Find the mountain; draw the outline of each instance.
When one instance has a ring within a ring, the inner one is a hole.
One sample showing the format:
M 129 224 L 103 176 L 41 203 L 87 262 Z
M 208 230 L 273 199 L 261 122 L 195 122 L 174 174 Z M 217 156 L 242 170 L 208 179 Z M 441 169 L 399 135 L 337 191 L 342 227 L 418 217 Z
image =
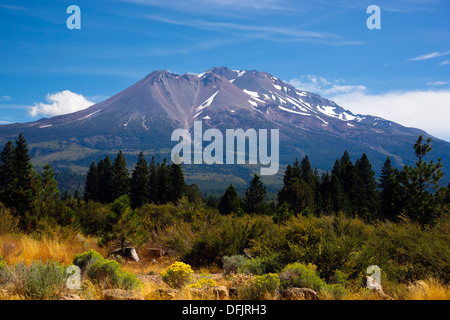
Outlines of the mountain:
M 239 128 L 272 129 L 280 129 L 280 167 L 308 155 L 312 164 L 322 170 L 330 170 L 335 160 L 347 149 L 354 162 L 365 152 L 378 173 L 388 155 L 397 166 L 413 163 L 414 159 L 413 145 L 418 135 L 431 136 L 420 129 L 405 127 L 397 123 L 375 116 L 354 114 L 333 102 L 313 93 L 297 89 L 268 73 L 251 70 L 233 70 L 223 67 L 215 67 L 201 74 L 195 75 L 189 74 L 179 75 L 164 71 L 155 71 L 125 90 L 106 100 L 81 111 L 28 123 L 4 125 L 0 126 L 0 143 L 15 139 L 20 131 L 24 133 L 36 166 L 42 166 L 49 162 L 53 167 L 68 168 L 80 173 L 85 172 L 92 161 L 97 161 L 106 154 L 113 155 L 122 149 L 130 164 L 134 163 L 140 149 L 148 155 L 156 154 L 157 159 L 170 158 L 170 151 L 176 143 L 171 141 L 171 133 L 178 128 L 184 128 L 192 131 L 194 121 L 199 120 L 203 121 L 204 130 L 210 127 L 222 130 Z M 256 170 L 254 166 L 200 165 L 185 165 L 187 180 L 217 188 L 217 180 L 244 185 Z M 448 179 L 450 158 L 450 143 L 433 137 L 433 157 L 441 156 Z M 269 184 L 279 183 L 283 173 L 282 168 L 276 177 L 265 177 Z

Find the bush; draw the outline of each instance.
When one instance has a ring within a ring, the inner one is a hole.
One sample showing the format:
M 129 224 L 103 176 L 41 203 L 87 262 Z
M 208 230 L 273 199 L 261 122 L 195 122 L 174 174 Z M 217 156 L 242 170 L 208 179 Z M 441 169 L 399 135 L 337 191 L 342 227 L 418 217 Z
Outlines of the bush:
M 274 254 L 270 256 L 258 257 L 245 261 L 241 268 L 238 269 L 239 272 L 249 274 L 262 275 L 268 273 L 274 273 L 278 272 L 283 268 L 279 260 L 277 255 Z
M 172 288 L 180 288 L 184 286 L 190 282 L 192 278 L 193 271 L 189 265 L 182 262 L 175 262 L 165 270 L 161 274 L 162 280 L 168 285 Z
M 104 259 L 101 254 L 94 250 L 90 249 L 89 251 L 74 256 L 73 260 L 73 264 L 79 267 L 83 273 L 85 271 L 90 279 L 104 287 L 124 289 L 126 290 L 131 289 L 137 289 L 141 288 L 142 284 L 135 275 L 132 274 L 123 270 L 118 262 L 113 260 Z
M 280 280 L 277 274 L 271 273 L 259 276 L 256 276 L 250 281 L 244 287 L 240 289 L 238 295 L 239 299 L 244 300 L 263 300 L 276 299 L 278 291 L 280 284 Z
M 104 259 L 102 260 L 98 260 L 87 269 L 87 273 L 90 279 L 91 279 L 99 284 L 104 287 L 111 288 L 115 288 L 127 290 L 138 289 L 142 289 L 142 284 L 140 280 L 134 275 L 129 272 L 123 270 L 118 262 L 113 260 Z
M 211 278 L 211 275 L 207 274 L 202 274 L 198 280 L 194 283 L 189 285 L 188 287 L 191 288 L 200 288 L 211 287 L 216 286 L 216 282 Z
M 9 279 L 13 283 L 15 293 L 20 294 L 32 299 L 55 299 L 67 290 L 66 283 L 66 266 L 52 260 L 53 261 L 41 262 L 43 261 L 34 262 L 28 267 L 23 263 L 18 263 L 12 267 L 8 267 Z
M 72 263 L 80 268 L 82 272 L 84 272 L 92 265 L 98 261 L 100 261 L 104 260 L 103 256 L 99 253 L 96 251 L 92 249 L 90 249 L 90 250 L 81 254 L 74 255 L 73 261 Z
M 326 282 L 320 278 L 316 271 L 316 267 L 313 265 L 306 265 L 299 263 L 294 263 L 288 265 L 284 268 L 280 274 L 281 286 L 282 290 L 284 291 L 292 287 L 309 288 L 319 292 L 326 287 Z
M 235 255 L 231 256 L 225 256 L 222 258 L 223 266 L 223 272 L 226 276 L 232 273 L 237 273 L 239 269 L 241 269 L 246 261 L 248 260 L 245 256 L 241 255 Z

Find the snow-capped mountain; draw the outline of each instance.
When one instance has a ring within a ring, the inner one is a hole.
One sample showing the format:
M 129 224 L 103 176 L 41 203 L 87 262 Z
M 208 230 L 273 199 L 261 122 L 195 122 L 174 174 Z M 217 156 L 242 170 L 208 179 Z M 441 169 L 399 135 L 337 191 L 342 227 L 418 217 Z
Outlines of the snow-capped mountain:
M 374 116 L 355 114 L 341 106 L 316 94 L 293 87 L 268 73 L 251 70 L 233 70 L 223 67 L 216 67 L 198 75 L 190 74 L 179 75 L 163 71 L 154 71 L 135 84 L 107 100 L 77 112 L 29 123 L 5 125 L 0 126 L 0 144 L 17 137 L 19 131 L 24 133 L 36 162 L 41 165 L 49 162 L 54 165 L 75 166 L 81 171 L 107 152 L 115 153 L 120 149 L 130 156 L 130 161 L 135 161 L 136 151 L 142 150 L 167 156 L 175 143 L 170 140 L 173 129 L 182 128 L 192 130 L 194 121 L 201 120 L 205 127 L 212 127 L 224 130 L 229 128 L 280 129 L 280 156 L 281 166 L 308 155 L 312 164 L 320 169 L 329 170 L 335 160 L 347 149 L 354 160 L 365 152 L 377 171 L 389 155 L 397 165 L 414 161 L 413 145 L 418 135 L 430 136 L 419 129 L 405 127 L 397 123 Z M 444 164 L 450 162 L 450 143 L 433 138 L 434 155 L 442 158 Z

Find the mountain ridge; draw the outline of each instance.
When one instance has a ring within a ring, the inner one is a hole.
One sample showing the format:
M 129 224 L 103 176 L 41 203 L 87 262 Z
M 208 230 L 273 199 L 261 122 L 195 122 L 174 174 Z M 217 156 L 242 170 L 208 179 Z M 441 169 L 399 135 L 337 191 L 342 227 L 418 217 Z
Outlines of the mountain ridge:
M 450 143 L 436 138 L 419 129 L 405 127 L 397 123 L 376 116 L 356 114 L 317 94 L 295 88 L 269 73 L 252 70 L 231 70 L 225 67 L 214 67 L 200 74 L 186 74 L 180 75 L 163 70 L 151 72 L 144 78 L 117 94 L 84 110 L 28 123 L 0 125 L 0 143 L 15 139 L 19 132 L 23 131 L 38 165 L 48 162 L 54 165 L 76 168 L 82 173 L 97 156 L 122 149 L 131 158 L 139 150 L 156 153 L 169 158 L 170 150 L 176 143 L 170 141 L 171 133 L 178 128 L 192 129 L 195 120 L 203 121 L 205 129 L 209 127 L 223 130 L 230 128 L 280 129 L 280 161 L 283 166 L 307 154 L 313 164 L 322 170 L 329 170 L 335 160 L 347 149 L 352 157 L 359 157 L 363 152 L 368 155 L 377 171 L 389 155 L 396 165 L 409 164 L 414 161 L 413 144 L 419 134 L 433 139 L 434 155 L 442 157 L 444 165 L 450 161 Z M 192 172 L 200 178 L 203 169 L 210 172 L 211 168 L 191 167 Z M 237 175 L 245 181 L 251 173 L 251 169 Z M 232 175 L 233 168 L 223 169 Z

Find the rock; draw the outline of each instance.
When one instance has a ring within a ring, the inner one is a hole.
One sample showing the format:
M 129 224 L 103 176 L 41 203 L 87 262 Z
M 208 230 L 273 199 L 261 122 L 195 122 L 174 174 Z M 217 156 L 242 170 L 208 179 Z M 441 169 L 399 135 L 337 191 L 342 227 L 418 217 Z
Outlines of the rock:
M 309 288 L 299 288 L 295 287 L 287 290 L 285 294 L 285 299 L 288 300 L 319 300 L 318 294 L 313 290 Z
M 141 293 L 134 291 L 118 289 L 107 289 L 102 291 L 102 294 L 105 300 L 145 300 Z
M 171 300 L 175 299 L 178 294 L 179 294 L 179 290 L 170 288 L 159 288 L 155 290 L 155 293 L 159 299 L 164 300 Z
M 120 248 L 113 251 L 109 253 L 109 256 L 114 255 L 122 256 L 124 258 L 128 260 L 136 261 L 137 262 L 140 260 L 134 247 L 125 247 L 123 250 Z
M 58 300 L 82 300 L 78 295 L 74 294 L 68 294 L 63 296 Z

